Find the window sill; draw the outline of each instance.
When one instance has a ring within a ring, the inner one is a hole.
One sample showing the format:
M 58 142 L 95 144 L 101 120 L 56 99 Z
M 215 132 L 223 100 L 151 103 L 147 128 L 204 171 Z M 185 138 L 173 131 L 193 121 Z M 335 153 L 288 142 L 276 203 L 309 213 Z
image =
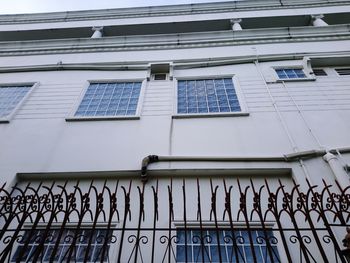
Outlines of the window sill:
M 292 82 L 307 81 L 314 81 L 317 79 L 313 77 L 311 78 L 303 78 L 287 79 L 277 79 L 276 81 L 277 83 L 286 82 Z
M 0 124 L 3 123 L 8 123 L 11 121 L 8 119 L 1 119 L 0 117 Z
M 65 118 L 66 122 L 71 122 L 88 121 L 104 121 L 123 120 L 139 120 L 140 118 L 140 116 L 96 116 L 92 117 L 67 117 L 66 120 Z
M 227 113 L 208 113 L 190 114 L 176 114 L 172 116 L 173 119 L 192 118 L 204 118 L 229 117 L 236 117 L 245 116 L 249 116 L 249 113 L 247 112 L 231 112 Z

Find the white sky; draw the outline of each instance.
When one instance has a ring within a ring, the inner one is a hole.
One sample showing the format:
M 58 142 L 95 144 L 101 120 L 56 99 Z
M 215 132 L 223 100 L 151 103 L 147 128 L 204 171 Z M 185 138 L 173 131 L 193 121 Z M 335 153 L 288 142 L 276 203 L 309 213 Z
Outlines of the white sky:
M 201 3 L 206 2 L 220 2 L 226 0 L 175 0 L 171 1 L 163 0 L 0 0 L 0 14 L 34 13 L 49 12 L 62 11 L 83 10 L 96 9 L 119 8 L 127 7 L 144 6 L 164 5 L 181 4 Z

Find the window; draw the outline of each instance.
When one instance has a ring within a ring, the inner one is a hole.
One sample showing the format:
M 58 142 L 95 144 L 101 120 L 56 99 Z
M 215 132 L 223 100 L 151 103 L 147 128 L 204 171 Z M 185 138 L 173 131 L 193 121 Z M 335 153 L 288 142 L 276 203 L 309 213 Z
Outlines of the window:
M 109 241 L 111 235 L 107 236 L 107 230 L 103 229 L 95 229 L 95 231 L 89 230 L 82 230 L 77 233 L 77 241 L 73 247 L 73 252 L 71 260 L 75 262 L 84 262 L 85 254 L 88 253 L 88 258 L 88 262 L 100 262 L 102 257 L 103 247 L 106 237 Z M 45 239 L 44 246 L 40 255 L 40 262 L 51 262 L 50 259 L 53 254 L 54 256 L 54 262 L 67 262 L 69 249 L 73 241 L 76 231 L 69 230 L 65 229 L 60 239 L 58 248 L 54 251 L 55 246 L 60 230 L 51 230 Z M 38 230 L 30 237 L 30 231 L 28 230 L 24 235 L 14 253 L 11 262 L 31 262 L 36 252 L 36 249 L 44 237 L 44 230 Z M 20 260 L 21 251 L 28 239 L 30 239 L 27 247 Z M 105 252 L 104 261 L 107 262 L 108 257 L 109 243 Z M 91 236 L 92 242 L 89 251 L 86 251 Z
M 27 94 L 31 88 L 33 86 L 29 85 L 24 85 L 26 86 L 0 86 L 0 119 L 6 119 L 14 110 L 20 103 Z
M 307 78 L 305 74 L 302 69 L 297 69 L 293 68 L 295 69 L 275 69 L 275 70 L 277 74 L 279 79 L 283 80 L 296 79 L 301 79 Z
M 185 80 L 178 80 L 177 91 L 178 100 L 177 107 L 177 114 L 214 113 L 240 112 L 241 109 L 236 92 L 231 78 L 220 78 L 218 79 Z
M 219 252 L 221 255 L 222 262 L 253 262 L 253 256 L 250 244 L 249 235 L 247 230 L 235 230 L 233 238 L 233 232 L 229 229 L 221 229 L 217 230 L 213 229 L 204 229 L 201 231 L 198 229 L 187 229 L 187 231 L 180 229 L 177 232 L 178 241 L 177 245 L 176 258 L 176 262 L 220 262 Z M 267 235 L 272 249 L 273 260 L 270 258 L 267 247 L 265 236 L 262 230 L 251 230 L 251 233 L 253 241 L 254 252 L 258 262 L 280 262 L 279 255 L 277 249 L 277 239 L 273 236 L 272 231 L 269 230 Z M 233 240 L 236 240 L 236 250 L 233 244 Z M 185 243 L 185 233 L 187 233 L 186 241 Z M 219 240 L 216 238 L 219 233 Z M 186 257 L 186 249 L 187 251 L 187 260 Z
M 125 116 L 136 115 L 137 109 L 141 88 L 142 82 L 118 82 L 116 83 L 91 83 L 87 89 L 83 98 L 74 116 L 79 117 L 102 116 Z

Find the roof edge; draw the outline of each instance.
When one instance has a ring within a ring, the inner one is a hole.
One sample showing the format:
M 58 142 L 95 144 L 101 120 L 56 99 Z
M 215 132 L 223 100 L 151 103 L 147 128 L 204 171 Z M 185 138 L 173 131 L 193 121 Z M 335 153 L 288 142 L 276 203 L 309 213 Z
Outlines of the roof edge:
M 251 10 L 249 11 L 284 8 L 299 8 L 323 6 L 346 5 L 350 5 L 350 0 L 309 0 L 306 4 L 304 0 L 248 0 L 242 1 L 234 0 L 220 2 L 172 5 L 139 7 L 118 8 L 110 9 L 86 10 L 42 13 L 16 14 L 0 15 L 0 24 L 38 23 L 43 22 L 55 22 L 59 21 L 63 22 L 85 20 L 92 20 L 116 18 L 138 17 L 161 16 L 206 13 L 214 13 L 245 10 Z

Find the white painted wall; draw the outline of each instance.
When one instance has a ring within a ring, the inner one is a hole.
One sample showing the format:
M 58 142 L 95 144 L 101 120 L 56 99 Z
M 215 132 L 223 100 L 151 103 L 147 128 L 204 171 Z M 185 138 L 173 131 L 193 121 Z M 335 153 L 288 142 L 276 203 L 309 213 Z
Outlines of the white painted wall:
M 55 172 L 67 174 L 75 172 L 96 172 L 97 177 L 105 171 L 140 171 L 142 158 L 150 154 L 184 156 L 280 156 L 296 151 L 331 149 L 350 146 L 350 76 L 338 76 L 331 65 L 325 69 L 329 76 L 318 77 L 313 81 L 288 82 L 284 84 L 274 82 L 276 77 L 272 67 L 281 66 L 302 65 L 301 56 L 320 57 L 349 56 L 350 39 L 338 37 L 333 39 L 305 40 L 297 42 L 271 43 L 251 44 L 248 39 L 245 44 L 222 46 L 172 48 L 132 51 L 104 51 L 91 53 L 34 54 L 13 55 L 9 53 L 0 57 L 0 66 L 7 67 L 54 64 L 60 61 L 64 63 L 136 63 L 144 65 L 161 61 L 174 62 L 174 81 L 147 82 L 144 86 L 144 95 L 139 101 L 141 108 L 140 119 L 128 120 L 66 122 L 66 118 L 70 116 L 88 82 L 94 80 L 146 79 L 147 70 L 115 70 L 111 71 L 95 70 L 61 70 L 0 73 L 0 84 L 9 84 L 33 82 L 38 84 L 8 124 L 0 122 L 0 181 L 14 182 L 17 173 L 38 173 L 49 174 Z M 243 109 L 250 115 L 244 116 L 193 118 L 173 118 L 176 101 L 176 79 L 208 76 L 233 76 Z M 307 177 L 314 184 L 321 184 L 323 179 L 333 183 L 334 177 L 329 165 L 320 157 L 304 161 L 304 171 L 299 162 L 243 162 L 227 163 L 201 162 L 157 163 L 150 165 L 149 170 L 175 170 L 192 169 L 246 169 L 291 169 L 291 176 L 305 188 Z M 261 61 L 260 65 L 264 80 L 253 62 L 220 66 L 183 68 L 175 64 L 195 60 L 211 60 L 240 56 L 271 57 L 271 62 Z M 327 11 L 321 8 L 313 9 L 296 9 L 292 11 L 300 14 Z M 272 59 L 273 55 L 289 55 L 297 57 L 292 60 Z M 350 154 L 342 154 L 340 159 L 343 164 L 350 164 Z M 275 15 L 277 11 L 259 11 L 259 16 Z M 153 18 L 146 18 L 155 23 L 174 17 Z M 343 12 L 343 6 L 326 9 L 330 12 Z M 232 14 L 211 14 L 208 18 L 226 16 L 230 18 Z M 91 22 L 70 22 L 69 27 Z M 127 19 L 126 23 L 140 23 L 141 18 L 137 20 Z M 193 19 L 207 19 L 206 15 L 196 15 Z M 49 26 L 54 27 L 68 26 L 58 22 Z M 0 30 L 11 29 L 9 25 L 1 25 Z M 291 11 L 286 10 L 277 15 L 288 15 Z M 239 15 L 253 16 L 247 10 Z M 29 23 L 21 29 L 34 28 Z M 252 176 L 242 174 L 239 178 L 248 178 Z M 23 51 L 19 42 L 17 51 Z M 189 18 L 179 16 L 178 20 Z M 150 185 L 155 184 L 152 177 Z M 46 23 L 39 27 L 48 27 Z M 145 40 L 153 38 L 149 35 Z

